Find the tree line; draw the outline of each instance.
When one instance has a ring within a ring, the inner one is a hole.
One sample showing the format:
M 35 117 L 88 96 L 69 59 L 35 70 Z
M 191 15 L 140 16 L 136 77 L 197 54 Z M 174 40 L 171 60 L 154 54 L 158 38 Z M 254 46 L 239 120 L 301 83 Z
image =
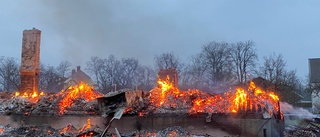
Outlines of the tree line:
M 131 58 L 123 58 L 119 59 L 112 55 L 106 58 L 92 57 L 86 64 L 86 70 L 96 84 L 96 89 L 103 93 L 114 91 L 116 86 L 117 89 L 128 88 L 134 89 L 136 88 L 148 91 L 156 86 L 157 74 L 160 69 L 165 69 L 172 68 L 178 70 L 179 84 L 183 90 L 196 88 L 203 91 L 212 92 L 217 90 L 226 89 L 233 84 L 244 83 L 254 77 L 261 77 L 276 85 L 286 85 L 291 87 L 297 92 L 303 91 L 302 83 L 297 76 L 295 70 L 287 70 L 286 66 L 286 62 L 281 54 L 274 53 L 269 56 L 263 57 L 263 63 L 259 65 L 257 52 L 253 41 L 242 41 L 234 43 L 218 42 L 213 41 L 207 43 L 202 46 L 200 53 L 192 56 L 187 62 L 183 62 L 174 52 L 158 54 L 154 56 L 154 66 L 149 66 L 141 65 L 137 59 Z M 40 63 L 39 86 L 39 90 L 50 92 L 59 92 L 63 87 L 63 83 L 70 74 L 71 63 L 67 61 L 62 61 L 57 67 Z M 13 92 L 19 90 L 20 80 L 20 76 L 19 72 L 20 66 L 16 59 L 8 57 L 0 57 L 0 90 L 3 91 Z

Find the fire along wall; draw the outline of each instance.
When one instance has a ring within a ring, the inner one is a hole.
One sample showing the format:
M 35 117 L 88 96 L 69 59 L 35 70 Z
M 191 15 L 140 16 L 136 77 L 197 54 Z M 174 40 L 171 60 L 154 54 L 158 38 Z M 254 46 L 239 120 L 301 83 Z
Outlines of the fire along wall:
M 23 33 L 22 47 L 21 64 L 20 73 L 21 79 L 20 92 L 22 93 L 26 92 L 27 94 L 31 94 L 38 91 L 38 82 L 40 69 L 39 68 L 40 49 L 40 45 L 41 31 L 37 29 L 33 28 L 32 30 L 24 30 Z
M 173 87 L 178 88 L 178 75 L 176 70 L 171 68 L 167 69 L 161 69 L 158 73 L 158 79 L 162 81 L 166 81 L 172 83 L 173 85 Z

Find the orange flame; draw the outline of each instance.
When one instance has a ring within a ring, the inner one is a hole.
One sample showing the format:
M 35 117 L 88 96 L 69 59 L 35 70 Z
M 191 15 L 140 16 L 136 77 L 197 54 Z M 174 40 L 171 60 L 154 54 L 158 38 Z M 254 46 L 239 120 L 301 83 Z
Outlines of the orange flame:
M 167 79 L 167 81 L 160 81 L 159 79 L 158 83 L 161 88 L 162 93 L 161 91 L 161 93 L 159 105 L 162 105 L 164 100 L 167 95 L 166 95 L 168 90 L 173 88 L 172 83 L 168 82 L 169 81 L 169 76 L 167 76 L 168 81 Z
M 87 121 L 88 123 L 83 126 L 79 131 L 79 133 L 85 130 L 86 129 L 92 128 L 91 127 L 90 119 L 87 119 Z
M 38 92 L 34 91 L 33 93 L 29 94 L 25 92 L 22 94 L 19 93 L 21 92 L 15 92 L 15 96 L 14 94 L 15 97 L 20 97 L 28 99 L 28 101 L 35 103 L 38 102 L 39 98 L 39 96 L 41 96 L 45 95 L 44 92 L 41 92 L 38 96 Z
M 59 134 L 63 134 L 65 132 L 72 133 L 76 133 L 76 132 L 73 128 L 71 124 L 69 124 L 59 132 L 61 133 Z
M 80 85 L 77 85 L 73 87 L 71 85 L 68 89 L 70 90 L 68 91 L 64 91 L 59 94 L 62 94 L 64 96 L 63 100 L 60 102 L 59 103 L 60 109 L 59 114 L 63 114 L 66 110 L 64 109 L 73 105 L 73 100 L 77 98 L 83 98 L 89 101 L 97 98 L 103 96 L 103 94 L 96 92 L 92 89 L 94 88 L 87 85 L 82 82 L 81 81 Z
M 279 98 L 273 93 L 268 93 L 256 87 L 254 83 L 251 81 L 247 91 L 241 88 L 237 88 L 236 92 L 232 93 L 231 91 L 221 94 L 213 95 L 197 90 L 181 91 L 171 85 L 173 84 L 167 81 L 163 81 L 159 80 L 158 83 L 161 88 L 161 91 L 155 89 L 151 91 L 151 95 L 150 99 L 152 104 L 158 108 L 166 106 L 166 107 L 170 107 L 174 108 L 182 106 L 189 109 L 189 113 L 205 112 L 218 113 L 234 113 L 239 112 L 239 110 L 243 111 L 254 110 L 260 107 L 269 107 L 275 111 L 279 110 L 278 104 Z M 181 105 L 181 102 L 187 102 L 189 101 L 193 102 L 191 106 L 186 103 Z M 273 114 L 269 111 L 270 115 Z

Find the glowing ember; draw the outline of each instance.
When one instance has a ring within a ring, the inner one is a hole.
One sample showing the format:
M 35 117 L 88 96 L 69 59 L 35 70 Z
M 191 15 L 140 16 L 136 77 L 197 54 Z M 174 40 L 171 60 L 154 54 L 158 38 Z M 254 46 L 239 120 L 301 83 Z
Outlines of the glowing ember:
M 103 96 L 104 95 L 100 93 L 93 90 L 93 87 L 88 86 L 88 85 L 81 82 L 80 85 L 73 86 L 75 87 L 70 86 L 67 91 L 63 91 L 60 93 L 63 97 L 63 98 L 59 103 L 60 109 L 59 114 L 63 114 L 66 110 L 64 109 L 73 105 L 73 100 L 77 98 L 82 98 L 88 101 L 93 100 L 99 97 Z
M 4 130 L 5 129 L 0 128 L 0 136 L 1 134 Z
M 157 107 L 154 109 L 163 108 L 182 108 L 189 109 L 189 113 L 205 112 L 218 113 L 233 113 L 247 111 L 252 110 L 254 111 L 258 108 L 264 108 L 278 112 L 279 108 L 278 104 L 279 98 L 274 93 L 266 92 L 260 89 L 255 87 L 255 84 L 251 81 L 247 91 L 241 88 L 237 88 L 235 92 L 230 91 L 223 94 L 214 95 L 197 90 L 180 91 L 179 89 L 173 87 L 168 77 L 166 81 L 157 81 L 161 89 L 153 89 L 150 93 L 150 102 L 153 104 L 151 105 Z M 268 112 L 272 115 L 271 111 Z
M 77 132 L 75 128 L 76 127 L 74 127 L 70 124 L 69 124 L 59 132 L 61 133 L 59 134 L 63 134 L 64 132 L 71 133 L 72 133 L 72 134 Z
M 25 98 L 29 101 L 34 103 L 38 102 L 39 98 L 39 96 L 41 96 L 45 95 L 44 92 L 41 92 L 38 96 L 38 94 L 35 90 L 32 94 L 28 94 L 25 92 L 22 94 L 21 94 L 18 92 L 15 93 L 15 97 L 18 97 Z
M 87 123 L 88 121 L 87 125 L 84 125 L 79 131 L 79 133 L 87 129 L 91 128 L 90 119 L 87 119 Z

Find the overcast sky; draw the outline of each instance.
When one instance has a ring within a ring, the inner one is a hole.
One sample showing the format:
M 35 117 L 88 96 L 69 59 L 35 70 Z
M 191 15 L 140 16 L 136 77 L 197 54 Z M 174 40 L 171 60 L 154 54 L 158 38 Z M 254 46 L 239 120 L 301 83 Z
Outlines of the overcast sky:
M 133 57 L 137 59 L 144 65 L 153 65 L 154 55 L 172 51 L 185 61 L 191 56 L 200 52 L 202 45 L 210 41 L 225 42 L 229 43 L 250 40 L 255 42 L 260 63 L 263 57 L 273 53 L 282 54 L 287 62 L 288 70 L 296 70 L 299 76 L 304 79 L 308 72 L 308 58 L 315 58 L 320 57 L 320 1 L 314 0 L 255 1 L 256 0 L 237 1 L 223 0 L 219 1 L 211 0 L 181 0 L 177 1 L 171 0 L 112 0 L 108 1 L 102 0 L 57 0 L 53 1 L 27 0 L 14 1 L 10 0 L 0 0 L 0 56 L 14 57 L 20 60 L 22 41 L 22 30 L 34 28 L 42 30 L 40 62 L 56 66 L 63 60 L 67 60 L 76 65 L 82 65 L 93 56 L 105 58 L 112 54 L 118 58 Z

